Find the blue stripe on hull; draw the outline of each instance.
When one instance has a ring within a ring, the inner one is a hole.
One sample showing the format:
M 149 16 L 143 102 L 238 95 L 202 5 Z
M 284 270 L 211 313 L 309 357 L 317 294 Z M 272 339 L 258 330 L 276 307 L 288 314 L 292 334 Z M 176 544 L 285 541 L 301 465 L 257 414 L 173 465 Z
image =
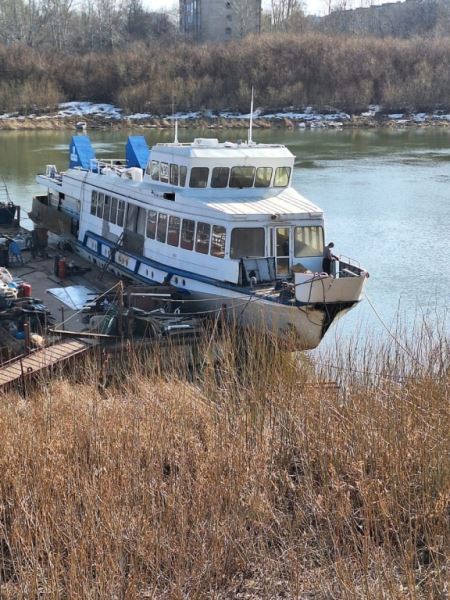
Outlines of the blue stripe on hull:
M 178 268 L 174 268 L 145 257 L 140 258 L 125 251 L 121 248 L 117 248 L 118 251 L 137 261 L 134 270 L 128 269 L 124 269 L 120 264 L 113 262 L 110 264 L 126 274 L 131 275 L 141 281 L 146 282 L 160 283 L 139 275 L 138 271 L 141 265 L 150 267 L 164 271 L 173 276 L 177 276 L 190 279 L 196 281 L 218 288 L 227 289 L 250 296 L 255 296 L 255 293 L 243 288 L 230 284 L 205 276 Z M 106 262 L 108 258 L 101 254 L 101 245 L 109 247 L 111 252 L 115 245 L 114 243 L 88 230 L 85 234 L 82 246 L 84 250 Z M 98 242 L 98 250 L 95 252 L 87 247 L 87 243 L 88 237 Z M 273 302 L 277 302 L 270 298 L 260 298 Z M 184 291 L 189 292 L 182 288 L 178 288 Z

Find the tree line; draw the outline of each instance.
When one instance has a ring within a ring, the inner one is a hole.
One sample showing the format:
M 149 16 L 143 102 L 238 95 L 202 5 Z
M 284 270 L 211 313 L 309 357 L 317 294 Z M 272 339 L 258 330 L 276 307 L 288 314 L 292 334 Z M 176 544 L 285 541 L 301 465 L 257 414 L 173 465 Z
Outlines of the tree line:
M 175 35 L 169 42 L 165 33 L 158 29 L 145 40 L 131 38 L 130 20 L 128 27 L 129 43 L 115 45 L 112 38 L 109 46 L 71 53 L 33 44 L 20 37 L 0 44 L 0 113 L 13 111 L 34 112 L 47 109 L 64 100 L 85 100 L 115 103 L 127 112 L 170 113 L 173 100 L 178 110 L 223 109 L 248 110 L 249 88 L 254 85 L 258 105 L 271 110 L 308 105 L 331 105 L 351 111 L 366 108 L 369 103 L 379 103 L 389 107 L 409 107 L 424 108 L 449 103 L 450 90 L 450 37 L 400 39 L 334 35 L 315 32 L 293 33 L 280 31 L 254 36 L 224 44 L 197 45 L 189 43 Z M 61 24 L 61 31 L 52 35 L 63 40 L 68 31 Z M 91 33 L 97 41 L 102 32 L 96 31 Z M 21 35 L 25 35 L 25 22 L 23 22 Z

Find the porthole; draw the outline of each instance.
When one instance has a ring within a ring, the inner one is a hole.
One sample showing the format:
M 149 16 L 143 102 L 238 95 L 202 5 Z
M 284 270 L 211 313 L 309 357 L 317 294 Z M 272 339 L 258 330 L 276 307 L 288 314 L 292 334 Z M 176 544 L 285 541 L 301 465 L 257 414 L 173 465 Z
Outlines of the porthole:
M 184 278 L 182 281 L 183 286 L 187 285 L 186 284 L 186 282 Z
M 174 280 L 175 284 L 178 284 L 178 277 L 175 277 Z

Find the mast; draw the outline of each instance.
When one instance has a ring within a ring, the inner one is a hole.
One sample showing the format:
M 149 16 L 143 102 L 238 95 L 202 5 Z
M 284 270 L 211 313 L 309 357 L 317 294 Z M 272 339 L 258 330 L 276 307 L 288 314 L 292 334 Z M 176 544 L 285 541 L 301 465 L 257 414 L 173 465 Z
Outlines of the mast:
M 248 145 L 254 144 L 253 143 L 252 135 L 253 127 L 253 116 L 254 96 L 254 89 L 252 85 L 251 92 L 251 101 L 250 114 L 250 118 L 248 134 Z

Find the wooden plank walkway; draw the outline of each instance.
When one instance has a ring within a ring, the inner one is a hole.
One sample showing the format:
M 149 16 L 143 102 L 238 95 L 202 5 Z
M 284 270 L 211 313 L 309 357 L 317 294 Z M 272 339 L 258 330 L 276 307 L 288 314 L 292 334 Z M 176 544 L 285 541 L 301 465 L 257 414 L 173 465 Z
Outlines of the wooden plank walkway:
M 65 340 L 56 344 L 33 352 L 26 356 L 18 357 L 0 366 L 0 387 L 9 384 L 22 377 L 22 375 L 29 376 L 52 366 L 67 359 L 85 352 L 92 347 L 92 343 L 85 342 L 77 339 Z

